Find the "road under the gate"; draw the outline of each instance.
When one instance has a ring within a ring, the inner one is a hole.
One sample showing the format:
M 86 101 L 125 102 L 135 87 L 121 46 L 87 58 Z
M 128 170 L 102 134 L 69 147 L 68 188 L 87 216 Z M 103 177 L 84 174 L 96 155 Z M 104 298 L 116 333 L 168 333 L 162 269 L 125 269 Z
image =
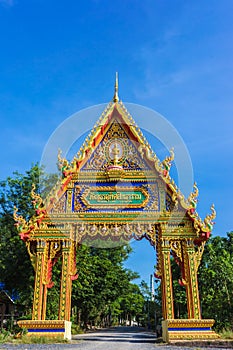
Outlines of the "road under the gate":
M 113 328 L 107 329 L 94 332 L 74 336 L 73 339 L 74 342 L 78 342 L 72 350 L 129 350 L 153 350 L 157 349 L 162 350 L 181 350 L 196 349 L 209 350 L 214 347 L 215 350 L 220 349 L 222 350 L 222 346 L 218 347 L 218 345 L 205 347 L 200 345 L 196 346 L 185 346 L 184 344 L 180 346 L 172 345 L 167 345 L 163 344 L 161 339 L 157 339 L 155 333 L 146 331 L 145 329 L 138 327 L 115 327 Z M 225 347 L 226 350 L 230 348 Z
M 137 350 L 137 349 L 150 350 L 155 349 L 155 345 L 156 337 L 155 333 L 147 332 L 139 327 L 116 327 L 105 330 L 103 330 L 92 333 L 77 335 L 72 338 L 75 340 L 81 340 L 81 342 L 77 348 L 77 349 L 100 350 L 128 350 L 132 349 Z
M 60 344 L 22 344 L 18 345 L 6 344 L 0 344 L 0 350 L 39 350 L 156 350 L 154 349 L 163 350 L 174 350 L 203 349 L 211 349 L 212 346 L 208 347 L 200 346 L 196 347 L 184 346 L 166 345 L 162 343 L 158 343 L 155 333 L 145 331 L 145 330 L 139 327 L 113 327 L 113 328 L 101 330 L 73 336 L 71 343 L 67 344 L 66 343 Z M 215 350 L 220 349 L 222 350 L 222 347 L 214 346 Z M 229 349 L 226 346 L 225 349 Z

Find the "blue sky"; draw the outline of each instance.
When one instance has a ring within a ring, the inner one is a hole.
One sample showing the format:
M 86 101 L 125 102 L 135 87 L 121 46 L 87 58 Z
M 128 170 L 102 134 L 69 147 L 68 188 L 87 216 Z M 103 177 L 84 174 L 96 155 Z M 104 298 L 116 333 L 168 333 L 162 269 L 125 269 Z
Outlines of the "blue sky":
M 108 0 L 71 0 L 67 1 L 43 0 L 0 0 L 0 81 L 1 159 L 0 178 L 4 179 L 15 170 L 23 172 L 30 167 L 32 163 L 40 160 L 43 149 L 50 135 L 59 124 L 70 115 L 86 107 L 110 101 L 112 97 L 115 71 L 119 71 L 120 89 L 120 98 L 125 102 L 131 102 L 143 105 L 156 110 L 168 119 L 179 132 L 188 148 L 192 160 L 194 175 L 200 190 L 198 212 L 203 219 L 208 212 L 213 201 L 216 205 L 217 217 L 213 235 L 223 235 L 233 229 L 232 216 L 232 207 L 233 190 L 231 185 L 233 165 L 232 155 L 233 143 L 233 100 L 233 48 L 232 44 L 233 30 L 233 2 L 229 0 L 194 1 L 184 0 L 116 0 L 112 3 Z M 134 243 L 136 250 L 130 261 L 131 267 L 140 271 L 143 279 L 149 279 L 152 250 L 144 244 Z

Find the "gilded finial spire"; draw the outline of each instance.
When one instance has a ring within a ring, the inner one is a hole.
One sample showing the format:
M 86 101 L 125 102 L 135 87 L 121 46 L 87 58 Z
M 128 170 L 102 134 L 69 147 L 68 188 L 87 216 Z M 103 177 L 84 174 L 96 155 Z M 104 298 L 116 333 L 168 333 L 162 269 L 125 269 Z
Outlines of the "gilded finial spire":
M 118 90 L 118 73 L 116 72 L 115 87 L 114 95 L 113 100 L 113 102 L 118 102 L 119 101 Z

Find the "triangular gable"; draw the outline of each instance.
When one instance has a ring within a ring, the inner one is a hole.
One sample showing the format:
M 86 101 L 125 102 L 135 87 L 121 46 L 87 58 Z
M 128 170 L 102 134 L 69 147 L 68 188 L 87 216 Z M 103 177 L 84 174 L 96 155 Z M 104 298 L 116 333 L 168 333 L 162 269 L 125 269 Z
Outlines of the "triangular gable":
M 64 159 L 60 158 L 60 162 L 63 175 L 62 186 L 60 186 L 56 194 L 56 200 L 51 201 L 51 197 L 47 203 L 48 212 L 53 213 L 58 213 L 59 209 L 63 214 L 66 210 L 64 204 L 67 197 L 67 188 L 72 181 L 74 181 L 78 175 L 79 179 L 82 172 L 99 171 L 106 171 L 114 165 L 114 161 L 111 155 L 111 147 L 113 148 L 116 143 L 121 147 L 118 165 L 124 171 L 141 171 L 153 173 L 153 177 L 159 176 L 158 168 L 159 166 L 159 160 L 153 152 L 149 144 L 136 124 L 122 103 L 110 103 L 91 132 L 87 137 L 83 145 L 70 164 Z M 76 211 L 78 207 L 81 211 L 80 203 L 76 201 L 73 210 Z M 145 174 L 143 181 L 136 186 L 142 186 L 147 177 Z M 156 187 L 153 192 L 158 192 L 157 188 L 158 184 L 154 184 L 150 187 Z M 159 210 L 158 206 L 153 204 L 154 209 Z M 155 198 L 151 191 L 151 200 Z M 150 200 L 147 205 L 153 206 Z M 85 186 L 81 186 L 83 187 L 85 191 Z
M 126 109 L 122 102 L 118 103 L 109 103 L 109 104 L 90 133 L 85 140 L 83 145 L 72 162 L 76 167 L 76 172 L 82 169 L 84 165 L 96 149 L 99 144 L 103 139 L 110 128 L 112 129 L 114 128 L 114 124 L 118 124 L 118 135 L 117 139 L 121 137 L 130 140 L 130 143 L 139 148 L 139 146 L 146 148 L 147 154 L 151 153 L 150 154 L 157 158 L 147 141 L 131 116 Z M 123 132 L 121 133 L 119 129 Z M 113 136 L 114 138 L 114 131 Z
M 128 134 L 129 130 L 128 125 L 122 123 L 117 117 L 113 117 L 110 121 L 108 127 L 99 144 L 98 145 L 89 157 L 89 158 L 79 171 L 88 171 L 92 170 L 96 171 L 101 170 L 107 170 L 114 162 L 113 155 L 114 149 L 118 144 L 119 148 L 118 150 L 119 154 L 119 165 L 125 170 L 149 170 L 153 167 L 149 167 L 148 163 L 145 158 L 143 159 L 138 149 L 141 145 L 136 138 Z
M 210 232 L 212 227 L 212 221 L 215 216 L 215 211 L 212 207 L 212 213 L 207 216 L 207 221 L 202 222 L 195 210 L 196 204 L 195 189 L 187 201 L 170 177 L 169 172 L 174 155 L 173 151 L 164 161 L 160 162 L 156 155 L 152 150 L 151 147 L 122 102 L 115 101 L 110 103 L 100 117 L 77 154 L 70 163 L 65 158 L 63 159 L 59 155 L 59 161 L 63 176 L 62 180 L 57 186 L 57 190 L 54 188 L 46 203 L 47 213 L 55 213 L 61 210 L 65 213 L 67 210 L 66 206 L 67 198 L 67 190 L 71 185 L 79 187 L 76 179 L 81 177 L 82 173 L 88 173 L 92 171 L 101 171 L 107 173 L 108 168 L 114 163 L 113 159 L 106 152 L 106 145 L 109 147 L 114 144 L 114 134 L 115 130 L 117 135 L 116 140 L 120 142 L 123 148 L 124 144 L 132 151 L 132 155 L 126 156 L 124 162 L 119 155 L 117 166 L 123 168 L 127 173 L 127 169 L 138 171 L 153 172 L 153 177 L 157 177 L 159 182 L 155 186 L 166 186 L 164 203 L 162 203 L 163 198 L 159 198 L 160 206 L 154 208 L 158 211 L 177 211 L 186 216 L 193 222 L 194 227 L 197 232 Z M 82 204 L 78 199 L 69 210 L 75 212 L 83 211 Z M 111 141 L 110 135 L 112 135 L 113 140 Z M 77 195 L 77 188 L 75 190 Z

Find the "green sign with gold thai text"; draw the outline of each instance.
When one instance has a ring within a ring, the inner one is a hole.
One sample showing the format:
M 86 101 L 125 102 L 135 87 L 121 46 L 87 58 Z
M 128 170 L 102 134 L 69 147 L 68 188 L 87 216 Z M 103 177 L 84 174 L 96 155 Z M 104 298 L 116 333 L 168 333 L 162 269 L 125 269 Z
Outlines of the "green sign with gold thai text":
M 94 188 L 90 188 L 83 193 L 82 199 L 87 206 L 94 207 L 113 207 L 136 208 L 140 208 L 145 206 L 148 200 L 148 194 L 146 190 L 141 188 L 123 188 L 125 187 L 114 189 L 111 187 L 98 187 Z

